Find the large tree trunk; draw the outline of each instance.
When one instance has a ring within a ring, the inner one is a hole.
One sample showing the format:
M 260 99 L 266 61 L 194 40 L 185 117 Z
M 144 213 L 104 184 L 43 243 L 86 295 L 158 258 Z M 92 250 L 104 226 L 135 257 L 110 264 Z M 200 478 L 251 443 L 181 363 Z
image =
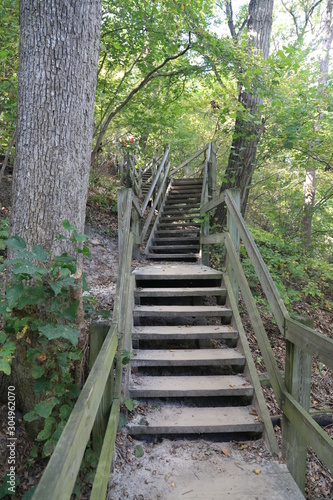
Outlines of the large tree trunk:
M 17 134 L 13 186 L 13 200 L 9 234 L 23 237 L 30 249 L 34 244 L 42 246 L 54 256 L 66 251 L 72 253 L 71 244 L 56 238 L 57 233 L 63 232 L 62 222 L 67 218 L 79 231 L 83 233 L 88 188 L 93 128 L 94 102 L 96 85 L 101 17 L 101 0 L 75 0 L 58 2 L 53 0 L 20 0 L 20 23 Z M 23 411 L 31 410 L 33 394 L 21 383 L 26 374 L 17 373 L 24 360 L 16 358 L 13 368 L 13 383 L 24 396 L 18 395 L 18 401 L 24 400 Z M 8 384 L 8 377 L 1 377 L 0 387 Z
M 311 244 L 312 222 L 316 188 L 315 185 L 315 166 L 308 166 L 303 188 L 304 195 L 302 225 L 302 234 L 305 245 L 309 247 Z M 325 25 L 322 46 L 320 61 L 320 68 L 318 93 L 324 96 L 325 94 L 327 84 L 330 52 L 333 38 L 333 26 L 332 22 L 333 0 L 327 0 L 326 10 Z M 319 131 L 321 127 L 320 121 L 321 121 L 324 113 L 320 113 L 318 121 L 314 127 L 315 131 Z
M 245 213 L 248 197 L 249 190 L 255 165 L 257 147 L 263 127 L 254 122 L 260 118 L 260 113 L 256 110 L 260 99 L 256 93 L 246 92 L 240 81 L 239 85 L 240 89 L 238 100 L 242 105 L 244 111 L 238 112 L 236 120 L 230 154 L 221 189 L 221 191 L 232 188 L 239 188 L 241 192 L 241 209 L 243 214 Z M 264 59 L 268 57 L 270 45 L 270 38 L 272 26 L 272 17 L 274 0 L 251 0 L 249 4 L 248 13 L 247 29 L 249 40 L 249 51 L 254 51 L 261 54 Z M 226 222 L 226 211 L 224 207 L 220 206 L 216 214 L 220 224 L 225 226 Z M 249 122 L 249 113 L 257 119 Z

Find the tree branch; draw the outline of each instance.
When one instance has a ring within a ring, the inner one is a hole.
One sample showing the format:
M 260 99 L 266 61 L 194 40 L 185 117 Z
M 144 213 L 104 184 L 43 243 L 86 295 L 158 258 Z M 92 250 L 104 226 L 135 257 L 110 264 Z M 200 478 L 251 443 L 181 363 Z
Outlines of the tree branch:
M 169 62 L 177 59 L 181 57 L 187 53 L 191 47 L 191 32 L 189 32 L 189 38 L 188 45 L 179 53 L 169 57 L 165 58 L 163 62 L 159 65 L 151 70 L 146 76 L 128 95 L 113 111 L 109 113 L 102 124 L 99 124 L 100 132 L 93 151 L 92 156 L 93 160 L 101 142 L 102 138 L 106 131 L 113 117 L 123 109 L 134 96 L 136 94 L 151 81 L 155 74 L 161 69 Z

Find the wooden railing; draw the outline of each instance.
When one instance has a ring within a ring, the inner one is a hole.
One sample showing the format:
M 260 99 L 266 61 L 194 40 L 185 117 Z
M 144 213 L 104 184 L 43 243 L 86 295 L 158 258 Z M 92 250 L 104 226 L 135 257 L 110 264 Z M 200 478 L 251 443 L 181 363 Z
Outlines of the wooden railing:
M 132 214 L 133 202 L 131 189 L 125 189 L 118 205 L 120 236 L 119 269 L 112 322 L 110 327 L 85 384 L 35 492 L 33 496 L 34 500 L 63 500 L 70 499 L 87 445 L 89 441 L 93 427 L 97 421 L 106 416 L 107 422 L 105 434 L 90 498 L 96 500 L 105 499 L 118 423 L 123 368 L 122 363 L 122 350 L 129 346 L 131 330 L 134 282 L 131 273 L 131 266 L 134 237 L 132 229 Z M 100 407 L 103 399 L 103 409 Z
M 228 214 L 228 232 L 209 235 L 202 234 L 201 245 L 224 243 L 226 248 L 226 276 L 225 283 L 236 304 L 238 300 L 238 288 L 240 289 L 269 377 L 278 404 L 283 414 L 282 437 L 282 451 L 289 469 L 300 488 L 304 491 L 307 446 L 310 445 L 327 467 L 333 472 L 333 441 L 309 414 L 312 357 L 322 362 L 329 368 L 333 368 L 333 340 L 291 318 L 285 306 L 240 212 L 240 196 L 237 190 L 228 190 L 201 205 L 201 216 L 207 219 L 207 214 L 222 203 L 226 203 Z M 253 265 L 282 336 L 286 342 L 285 377 L 281 375 L 272 349 L 241 264 L 239 253 L 240 238 Z

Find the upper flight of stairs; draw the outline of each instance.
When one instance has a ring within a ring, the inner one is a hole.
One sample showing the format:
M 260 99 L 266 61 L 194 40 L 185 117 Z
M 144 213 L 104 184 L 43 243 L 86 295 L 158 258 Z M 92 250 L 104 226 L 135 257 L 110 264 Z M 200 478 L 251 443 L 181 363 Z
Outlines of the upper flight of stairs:
M 142 185 L 143 183 L 142 190 L 142 198 L 144 199 L 148 192 L 151 185 L 152 179 L 152 171 L 149 167 L 142 175 Z M 148 183 L 147 181 L 150 179 L 150 180 Z
M 196 261 L 200 255 L 200 206 L 202 187 L 202 179 L 188 179 L 174 179 L 169 190 L 162 210 L 158 217 L 157 225 L 154 232 L 148 251 L 147 256 L 149 259 L 166 260 Z
M 147 265 L 134 271 L 136 283 L 135 294 L 133 337 L 134 355 L 131 360 L 130 397 L 150 403 L 147 415 L 140 415 L 129 424 L 131 434 L 233 433 L 260 434 L 264 428 L 252 407 L 253 388 L 244 376 L 245 358 L 236 348 L 238 333 L 232 321 L 232 310 L 228 307 L 226 291 L 222 284 L 222 273 L 201 265 L 169 263 L 161 265 Z

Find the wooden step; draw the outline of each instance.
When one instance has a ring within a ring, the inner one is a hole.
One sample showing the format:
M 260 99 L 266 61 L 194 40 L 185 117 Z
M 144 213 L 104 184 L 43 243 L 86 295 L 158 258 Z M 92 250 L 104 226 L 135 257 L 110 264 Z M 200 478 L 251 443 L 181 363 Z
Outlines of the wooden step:
M 160 235 L 164 237 L 169 236 L 174 236 L 179 235 L 177 236 L 182 236 L 182 239 L 189 238 L 190 238 L 189 234 L 194 234 L 198 235 L 198 239 L 200 234 L 200 229 L 179 230 L 165 229 L 158 229 L 158 227 L 155 233 L 155 238 L 159 238 L 159 234 Z
M 151 253 L 147 252 L 146 257 L 149 259 L 154 259 L 163 260 L 176 259 L 181 261 L 188 260 L 192 260 L 190 261 L 196 260 L 200 258 L 200 254 L 198 253 L 184 253 L 186 254 L 180 253 L 175 253 L 173 254 L 169 253 L 159 254 L 155 253 Z
M 181 204 L 180 203 L 169 206 L 166 204 L 164 207 L 164 211 L 167 212 L 179 210 L 196 210 L 194 211 L 200 210 L 200 203 L 186 203 L 186 201 L 183 205 Z
M 201 408 L 170 405 L 151 412 L 142 419 L 142 415 L 138 415 L 135 420 L 128 424 L 129 433 L 133 435 L 154 434 L 174 434 L 219 433 L 232 433 L 241 432 L 262 433 L 264 429 L 263 424 L 253 414 L 253 408 L 249 406 L 235 407 L 217 407 Z
M 139 288 L 135 290 L 135 296 L 138 297 L 187 297 L 202 296 L 200 297 L 213 296 L 226 297 L 226 289 L 219 287 L 184 287 L 178 288 L 174 287 L 168 288 L 150 288 Z
M 159 223 L 171 222 L 184 221 L 192 221 L 197 217 L 194 215 L 183 215 L 178 212 L 177 214 L 173 214 L 173 215 L 169 217 L 167 216 L 168 214 L 163 213 L 163 216 L 160 218 Z M 197 218 L 199 215 L 198 213 L 198 215 Z
M 173 305 L 169 305 L 165 306 L 161 305 L 154 305 L 152 306 L 142 305 L 135 306 L 133 311 L 134 317 L 177 317 L 181 316 L 202 317 L 232 317 L 232 310 L 224 306 L 219 305 L 213 306 L 193 306 L 183 305 L 179 306 Z
M 175 280 L 195 279 L 196 280 L 207 279 L 222 280 L 222 272 L 213 269 L 207 266 L 194 264 L 187 264 L 183 265 L 179 264 L 166 264 L 164 265 L 156 265 L 141 267 L 137 267 L 133 272 L 137 280 L 150 280 L 154 279 L 159 280 L 166 280 L 170 279 Z
M 153 350 L 147 349 L 145 350 L 137 350 L 134 357 L 131 360 L 131 365 L 137 367 L 149 367 L 182 366 L 187 367 L 194 366 L 223 366 L 227 365 L 234 366 L 245 366 L 245 357 L 234 349 L 201 349 Z
M 173 223 L 169 222 L 171 223 L 161 222 L 163 223 L 158 223 L 158 228 L 164 228 L 181 227 L 185 227 L 183 228 L 192 227 L 196 227 L 200 228 L 202 224 L 198 223 L 190 223 L 192 222 L 184 223 L 176 223 L 178 222 Z
M 196 208 L 188 208 L 185 206 L 181 207 L 172 207 L 170 208 L 166 207 L 163 211 L 163 215 L 184 214 L 195 214 L 200 213 L 200 207 Z
M 202 196 L 188 197 L 186 199 L 176 196 L 178 197 L 168 197 L 165 204 L 166 207 L 170 207 L 180 205 L 185 206 L 191 204 L 193 204 L 200 205 L 200 201 L 201 197 Z
M 162 252 L 166 253 L 166 251 L 173 251 L 170 253 L 175 253 L 180 252 L 182 253 L 187 252 L 192 253 L 190 252 L 197 253 L 200 249 L 200 244 L 195 245 L 156 245 L 150 246 L 149 251 L 152 252 Z M 195 250 L 196 252 L 193 251 Z
M 184 237 L 180 239 L 179 237 L 157 237 L 153 238 L 152 243 L 153 244 L 162 244 L 160 245 L 167 244 L 171 244 L 176 243 L 179 245 L 186 245 L 192 243 L 190 242 L 198 243 L 200 246 L 200 239 L 197 235 L 192 237 Z
M 182 184 L 180 185 L 187 184 L 201 184 L 202 186 L 203 180 L 204 179 L 194 178 L 176 178 L 178 179 L 173 179 L 172 184 L 173 185 Z
M 133 327 L 133 338 L 139 340 L 186 340 L 219 339 L 238 339 L 238 332 L 230 325 L 208 325 L 182 326 L 178 326 L 137 326 Z
M 247 382 L 245 378 L 239 375 L 213 375 L 209 376 L 141 376 L 131 379 L 129 387 L 130 397 L 139 398 L 137 397 L 146 398 L 185 397 L 205 397 L 228 396 L 242 396 L 251 397 L 253 394 L 253 387 Z

